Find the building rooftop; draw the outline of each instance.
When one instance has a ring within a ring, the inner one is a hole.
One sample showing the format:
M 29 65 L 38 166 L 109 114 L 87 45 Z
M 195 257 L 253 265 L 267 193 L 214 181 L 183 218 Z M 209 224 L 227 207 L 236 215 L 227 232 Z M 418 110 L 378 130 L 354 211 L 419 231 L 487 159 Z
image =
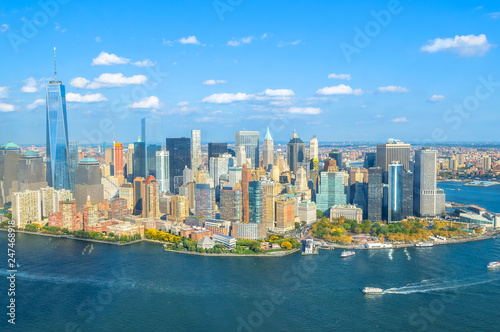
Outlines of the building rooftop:
M 99 162 L 94 158 L 84 158 L 79 162 L 82 163 L 94 163 Z
M 11 141 L 8 142 L 6 144 L 2 145 L 3 148 L 10 149 L 17 149 L 20 147 Z
M 30 151 L 25 151 L 27 152 L 23 153 L 23 156 L 32 157 L 38 157 L 39 155 L 39 153 L 35 151 L 31 150 L 28 150 Z

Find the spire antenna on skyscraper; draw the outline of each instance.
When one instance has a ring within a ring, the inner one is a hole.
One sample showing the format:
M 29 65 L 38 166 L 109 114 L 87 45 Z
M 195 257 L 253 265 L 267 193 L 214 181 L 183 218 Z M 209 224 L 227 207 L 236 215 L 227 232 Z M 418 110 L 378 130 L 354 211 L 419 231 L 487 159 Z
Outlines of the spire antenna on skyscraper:
M 55 77 L 54 81 L 57 81 L 57 77 L 56 64 L 56 47 L 54 47 L 54 73 Z

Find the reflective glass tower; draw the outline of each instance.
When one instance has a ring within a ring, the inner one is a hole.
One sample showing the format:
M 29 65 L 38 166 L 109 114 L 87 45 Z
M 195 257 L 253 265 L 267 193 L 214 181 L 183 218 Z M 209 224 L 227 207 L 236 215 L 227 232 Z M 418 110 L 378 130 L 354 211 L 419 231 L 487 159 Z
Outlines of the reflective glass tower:
M 70 181 L 69 162 L 69 148 L 67 118 L 65 92 L 65 87 L 61 81 L 57 81 L 56 70 L 54 80 L 49 82 L 46 87 L 46 140 L 47 162 L 47 181 L 48 185 L 57 189 L 71 189 Z M 54 63 L 55 61 L 55 47 L 54 49 Z
M 145 147 L 145 163 L 146 177 L 150 175 L 156 176 L 156 152 L 161 150 L 161 142 L 162 124 L 161 119 L 157 118 L 143 118 L 141 121 L 141 125 L 142 137 Z

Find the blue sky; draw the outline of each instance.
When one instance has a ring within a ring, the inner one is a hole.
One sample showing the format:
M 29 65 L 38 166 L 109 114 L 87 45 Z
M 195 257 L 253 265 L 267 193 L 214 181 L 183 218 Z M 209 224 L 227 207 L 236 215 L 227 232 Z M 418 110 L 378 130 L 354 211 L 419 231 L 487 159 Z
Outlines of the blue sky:
M 382 141 L 392 136 L 408 141 L 499 141 L 498 133 L 500 96 L 499 44 L 500 40 L 500 3 L 493 1 L 270 1 L 221 0 L 212 1 L 149 1 L 140 5 L 121 1 L 43 0 L 39 1 L 3 1 L 0 5 L 0 141 L 41 144 L 45 142 L 45 84 L 53 75 L 53 46 L 57 47 L 58 78 L 66 85 L 70 140 L 95 143 L 111 140 L 113 128 L 119 141 L 132 142 L 140 135 L 140 118 L 147 116 L 162 119 L 165 137 L 190 136 L 190 129 L 202 129 L 202 141 L 233 141 L 236 130 L 260 130 L 262 139 L 268 125 L 275 140 L 287 141 L 295 128 L 304 142 L 316 134 L 320 141 Z

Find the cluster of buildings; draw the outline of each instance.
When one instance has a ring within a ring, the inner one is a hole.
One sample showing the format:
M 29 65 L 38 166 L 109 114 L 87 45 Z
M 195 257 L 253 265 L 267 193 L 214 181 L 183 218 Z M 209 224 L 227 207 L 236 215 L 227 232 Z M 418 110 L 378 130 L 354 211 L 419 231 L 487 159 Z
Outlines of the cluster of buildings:
M 125 234 L 144 233 L 144 228 L 168 229 L 179 234 L 199 239 L 216 234 L 237 238 L 262 239 L 270 232 L 284 233 L 295 228 L 296 223 L 315 222 L 317 210 L 332 218 L 345 217 L 360 222 L 364 220 L 396 222 L 412 216 L 431 218 L 445 215 L 445 194 L 437 185 L 437 174 L 443 163 L 438 157 L 438 151 L 428 148 L 413 149 L 409 144 L 394 139 L 363 152 L 351 150 L 346 154 L 337 149 L 326 151 L 313 136 L 307 145 L 294 131 L 287 145 L 276 146 L 268 128 L 261 148 L 259 131 L 236 131 L 234 144 L 210 142 L 202 151 L 201 130 L 191 130 L 191 137 L 161 138 L 161 119 L 145 118 L 141 120 L 141 137 L 126 147 L 114 139 L 110 147 L 105 143 L 97 147 L 83 147 L 68 139 L 64 84 L 55 79 L 47 85 L 47 139 L 45 151 L 32 148 L 24 152 L 12 141 L 0 147 L 0 206 L 10 208 L 18 227 L 35 222 L 44 222 L 70 230 L 83 230 Z M 492 169 L 491 160 L 483 157 L 483 168 Z M 457 167 L 467 161 L 459 153 L 456 159 Z M 362 166 L 350 162 L 351 158 L 362 159 Z

